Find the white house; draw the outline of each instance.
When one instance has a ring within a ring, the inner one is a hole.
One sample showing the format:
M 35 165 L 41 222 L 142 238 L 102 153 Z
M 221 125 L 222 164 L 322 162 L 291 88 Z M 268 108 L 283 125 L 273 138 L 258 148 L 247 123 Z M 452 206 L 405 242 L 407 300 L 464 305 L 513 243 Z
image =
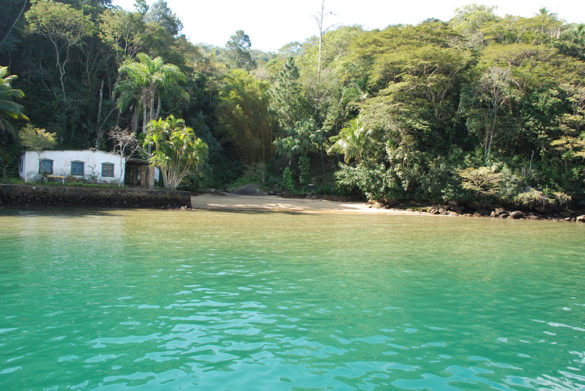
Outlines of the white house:
M 44 151 L 40 152 L 28 151 L 20 156 L 19 173 L 20 177 L 26 181 L 39 181 L 43 176 L 83 178 L 91 182 L 104 183 L 120 183 L 124 177 L 126 160 L 115 154 L 96 150 L 66 150 L 62 151 Z

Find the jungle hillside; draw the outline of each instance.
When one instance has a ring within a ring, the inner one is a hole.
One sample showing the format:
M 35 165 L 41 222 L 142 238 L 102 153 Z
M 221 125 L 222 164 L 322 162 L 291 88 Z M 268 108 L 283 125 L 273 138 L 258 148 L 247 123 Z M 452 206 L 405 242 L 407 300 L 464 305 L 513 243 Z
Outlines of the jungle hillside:
M 474 4 L 457 10 L 449 21 L 427 20 L 417 25 L 392 25 L 382 30 L 366 30 L 359 26 L 340 26 L 327 30 L 315 28 L 315 35 L 302 42 L 290 42 L 274 54 L 254 50 L 248 34 L 237 29 L 224 47 L 192 44 L 181 32 L 182 20 L 161 0 L 149 6 L 144 0 L 138 0 L 133 11 L 118 9 L 108 0 L 3 0 L 3 11 L 0 15 L 0 174 L 6 182 L 18 177 L 18 159 L 27 146 L 27 133 L 49 134 L 51 149 L 96 149 L 114 152 L 118 141 L 112 136 L 121 130 L 136 137 L 142 146 L 149 138 L 151 124 L 166 119 L 180 119 L 181 129 L 192 129 L 205 155 L 193 170 L 179 179 L 179 189 L 224 189 L 249 182 L 260 183 L 267 191 L 354 196 L 389 204 L 406 201 L 509 206 L 526 209 L 583 208 L 585 204 L 585 24 L 568 24 L 545 9 L 533 17 L 497 16 L 492 8 Z M 145 152 L 142 147 L 131 150 L 137 156 Z

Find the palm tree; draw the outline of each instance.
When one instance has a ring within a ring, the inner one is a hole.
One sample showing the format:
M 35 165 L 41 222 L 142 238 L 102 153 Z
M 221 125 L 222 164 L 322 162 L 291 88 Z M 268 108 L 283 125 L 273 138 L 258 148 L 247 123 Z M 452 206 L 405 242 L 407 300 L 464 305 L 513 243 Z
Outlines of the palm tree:
M 344 155 L 344 160 L 347 163 L 354 158 L 358 164 L 360 162 L 365 151 L 367 145 L 372 135 L 370 130 L 366 130 L 362 125 L 360 116 L 349 121 L 348 126 L 340 130 L 339 135 L 331 138 L 334 143 L 328 150 L 328 154 L 339 153 Z
M 21 119 L 28 119 L 23 113 L 23 106 L 13 101 L 13 100 L 22 98 L 24 95 L 23 91 L 11 87 L 11 82 L 18 77 L 14 75 L 8 75 L 8 67 L 0 67 L 0 132 L 8 132 L 13 135 L 15 134 L 14 129 L 8 120 Z
M 131 108 L 134 112 L 133 127 L 136 131 L 139 112 L 142 112 L 142 130 L 145 134 L 147 125 L 150 121 L 159 119 L 161 107 L 161 97 L 165 96 L 187 100 L 189 95 L 177 84 L 181 81 L 185 81 L 186 77 L 175 64 L 164 64 L 161 57 L 152 58 L 146 54 L 140 52 L 137 56 L 140 61 L 126 61 L 119 67 L 119 74 L 126 77 L 116 84 L 116 91 L 120 93 L 118 100 L 118 108 L 122 111 Z

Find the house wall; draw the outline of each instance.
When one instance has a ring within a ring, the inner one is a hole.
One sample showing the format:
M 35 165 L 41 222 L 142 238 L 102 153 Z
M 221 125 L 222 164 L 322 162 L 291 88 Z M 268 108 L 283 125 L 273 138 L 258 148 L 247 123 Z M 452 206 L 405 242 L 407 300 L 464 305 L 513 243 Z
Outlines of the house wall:
M 26 181 L 36 181 L 43 177 L 39 172 L 39 163 L 40 159 L 48 159 L 53 160 L 53 175 L 68 177 L 71 173 L 71 162 L 76 161 L 84 162 L 84 178 L 99 183 L 110 183 L 119 182 L 124 173 L 123 166 L 120 164 L 125 165 L 125 159 L 121 161 L 119 156 L 113 154 L 100 151 L 86 150 L 80 151 L 44 151 L 39 153 L 32 151 L 28 151 L 21 156 L 19 171 L 20 177 Z M 110 163 L 114 165 L 114 177 L 102 177 L 102 163 Z M 74 176 L 77 178 L 83 178 L 80 176 Z

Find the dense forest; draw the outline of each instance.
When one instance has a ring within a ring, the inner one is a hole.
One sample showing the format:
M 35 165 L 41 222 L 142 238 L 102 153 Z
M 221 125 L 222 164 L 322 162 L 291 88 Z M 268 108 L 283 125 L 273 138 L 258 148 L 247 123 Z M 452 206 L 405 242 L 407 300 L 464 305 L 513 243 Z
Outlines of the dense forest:
M 256 52 L 244 31 L 236 31 L 223 48 L 191 44 L 181 33 L 182 23 L 163 0 L 148 6 L 144 0 L 138 0 L 132 13 L 116 8 L 107 0 L 3 0 L 3 11 L 0 15 L 0 66 L 7 66 L 0 91 L 0 161 L 3 177 L 16 177 L 21 129 L 40 128 L 55 133 L 56 148 L 94 148 L 111 151 L 115 142 L 108 136 L 113 128 L 126 129 L 144 136 L 147 122 L 172 115 L 183 119 L 208 146 L 208 158 L 197 174 L 185 177 L 183 188 L 224 188 L 236 182 L 257 181 L 270 190 L 357 195 L 389 204 L 405 200 L 433 202 L 488 203 L 532 209 L 585 205 L 585 24 L 569 25 L 545 9 L 533 17 L 497 16 L 491 7 L 472 5 L 458 10 L 450 21 L 428 20 L 418 25 L 392 25 L 383 30 L 366 31 L 357 25 L 317 32 L 304 42 L 287 44 L 277 53 Z

